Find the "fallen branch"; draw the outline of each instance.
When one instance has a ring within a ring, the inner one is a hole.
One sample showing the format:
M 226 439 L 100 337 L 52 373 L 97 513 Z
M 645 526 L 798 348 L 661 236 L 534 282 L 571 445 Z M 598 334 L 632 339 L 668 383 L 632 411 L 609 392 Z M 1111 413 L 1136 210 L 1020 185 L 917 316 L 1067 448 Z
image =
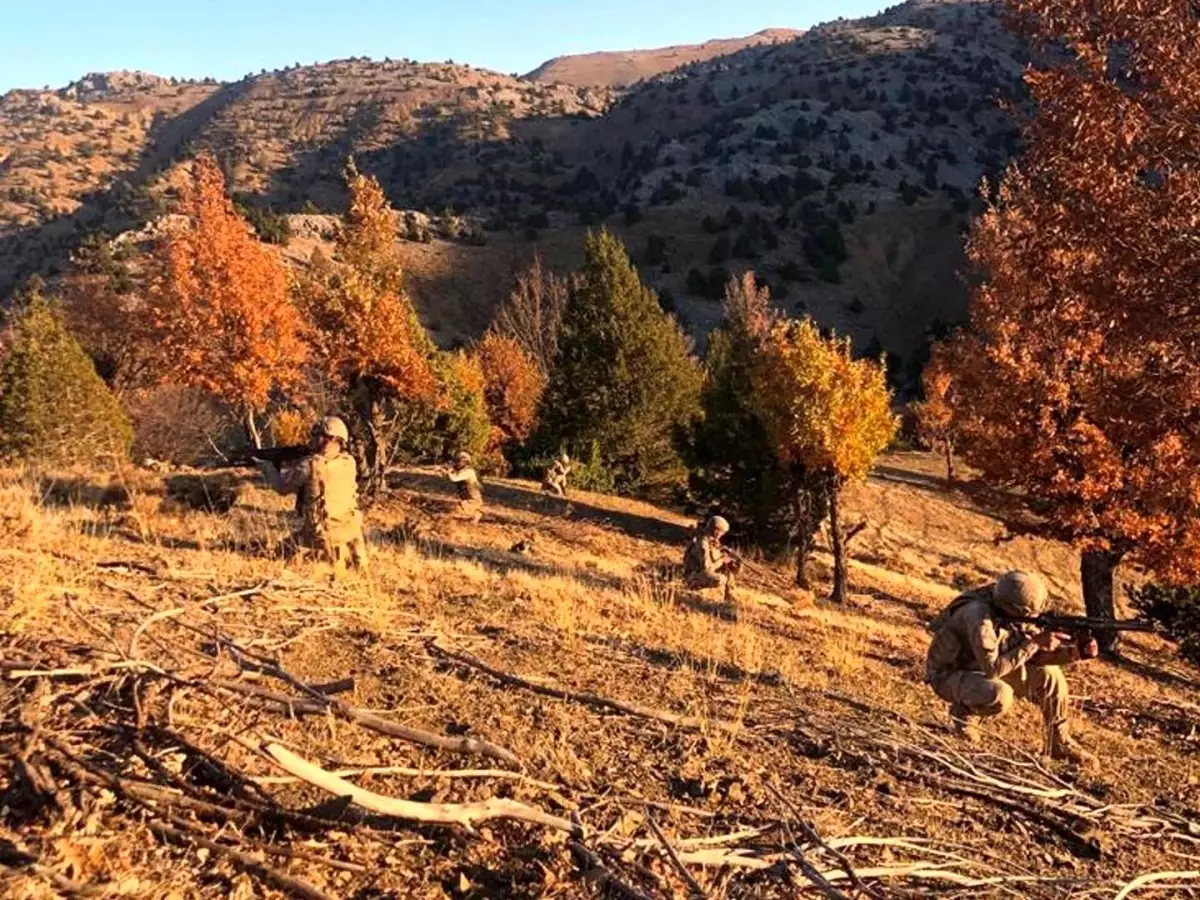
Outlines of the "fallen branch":
M 816 828 L 807 822 L 793 803 L 777 788 L 773 784 L 767 783 L 768 788 L 795 818 L 794 820 L 809 841 L 827 851 L 843 869 L 847 874 L 852 885 L 858 890 L 873 900 L 881 900 L 879 894 L 862 882 L 847 857 L 837 849 L 829 844 L 821 837 Z
M 346 798 L 363 809 L 406 820 L 443 824 L 456 824 L 472 831 L 474 823 L 495 819 L 511 819 L 533 823 L 563 831 L 578 837 L 583 835 L 581 826 L 519 802 L 501 798 L 494 798 L 481 802 L 462 804 L 419 803 L 381 795 L 357 786 L 306 760 L 277 743 L 264 744 L 262 749 L 284 770 L 306 782 L 339 797 Z
M 741 732 L 742 728 L 738 724 L 719 720 L 710 720 L 672 713 L 633 702 L 617 700 L 592 693 L 571 690 L 538 683 L 497 669 L 465 651 L 451 650 L 431 641 L 428 645 L 433 652 L 485 673 L 506 685 L 518 687 L 546 696 L 585 704 L 600 708 L 658 721 L 685 729 L 703 731 L 712 727 L 731 732 Z
M 399 724 L 351 706 L 296 679 L 274 666 L 268 672 L 302 690 L 314 699 L 305 700 L 274 692 L 256 686 L 234 681 L 213 681 L 215 685 L 223 689 L 275 703 L 298 715 L 309 714 L 323 714 L 331 710 L 349 721 L 391 737 L 462 754 L 472 754 L 492 757 L 519 767 L 521 763 L 518 757 L 507 749 L 480 739 L 467 737 L 450 737 Z
M 249 872 L 256 875 L 279 889 L 306 900 L 333 900 L 330 896 L 307 882 L 282 873 L 258 859 L 229 846 L 212 841 L 190 831 L 185 832 L 161 822 L 153 821 L 148 823 L 149 828 L 162 837 L 181 843 L 192 842 L 213 852 L 226 855 Z
M 3 840 L 11 845 L 11 851 L 0 854 L 0 865 L 14 872 L 26 872 L 34 874 L 48 882 L 61 893 L 69 897 L 91 897 L 100 892 L 94 887 L 77 882 L 61 874 L 52 868 L 40 862 L 37 856 L 22 845 L 19 840 L 5 829 Z
M 1114 900 L 1122 900 L 1135 891 L 1147 885 L 1164 881 L 1191 880 L 1200 879 L 1200 871 L 1167 871 L 1144 874 L 1132 880 L 1119 891 Z
M 446 779 L 492 778 L 504 780 L 512 780 L 547 790 L 562 790 L 564 786 L 531 778 L 521 773 L 502 769 L 475 769 L 453 770 L 423 769 L 399 766 L 368 766 L 346 768 L 335 770 L 330 773 L 342 777 L 389 775 Z M 262 786 L 293 784 L 303 780 L 293 776 L 264 776 L 251 779 L 254 783 Z
M 693 895 L 703 898 L 707 897 L 707 893 L 689 872 L 665 836 L 654 821 L 648 810 L 646 810 L 645 820 L 651 831 L 662 847 L 670 861 L 688 885 Z
M 585 869 L 585 876 L 591 876 L 617 894 L 629 900 L 654 900 L 646 894 L 628 884 L 611 871 L 603 862 L 599 856 L 577 841 L 573 840 L 568 842 L 568 846 L 577 858 L 581 867 Z

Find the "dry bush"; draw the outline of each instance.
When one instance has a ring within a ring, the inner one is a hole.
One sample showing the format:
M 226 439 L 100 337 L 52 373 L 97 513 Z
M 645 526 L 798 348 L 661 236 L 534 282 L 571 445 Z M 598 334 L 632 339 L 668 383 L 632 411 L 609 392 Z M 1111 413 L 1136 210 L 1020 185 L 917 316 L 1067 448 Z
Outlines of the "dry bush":
M 36 531 L 40 523 L 39 508 L 31 484 L 14 471 L 0 472 L 0 545 L 15 546 L 19 543 L 32 543 L 36 535 Z
M 165 386 L 158 388 L 131 392 L 123 398 L 134 425 L 134 459 L 154 459 L 178 465 L 193 465 L 217 456 L 215 448 L 226 448 L 244 440 L 242 430 L 227 408 L 203 391 L 179 386 Z

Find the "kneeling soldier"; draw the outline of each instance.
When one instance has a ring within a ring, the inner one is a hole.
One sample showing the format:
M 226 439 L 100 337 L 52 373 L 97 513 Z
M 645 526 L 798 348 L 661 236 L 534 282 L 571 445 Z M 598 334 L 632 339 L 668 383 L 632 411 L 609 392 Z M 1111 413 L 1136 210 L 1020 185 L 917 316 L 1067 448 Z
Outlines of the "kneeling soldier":
M 730 579 L 740 566 L 737 560 L 722 549 L 720 540 L 731 530 L 728 521 L 720 516 L 713 516 L 707 520 L 704 526 L 693 538 L 685 550 L 683 565 L 685 582 L 690 589 L 697 590 L 712 588 L 728 588 Z
M 483 510 L 483 498 L 481 484 L 476 471 L 473 467 L 470 454 L 463 452 L 457 454 L 454 467 L 445 469 L 445 474 L 456 487 L 459 500 L 456 517 L 475 523 L 481 521 Z
M 280 472 L 272 463 L 260 460 L 258 465 L 265 479 L 278 493 L 298 495 L 296 507 L 301 519 L 301 527 L 297 536 L 298 543 L 315 550 L 337 568 L 348 563 L 358 570 L 366 570 L 367 558 L 361 515 L 358 507 L 356 462 L 347 450 L 349 435 L 345 423 L 338 417 L 326 417 L 313 428 L 311 439 L 312 453 Z
M 950 703 L 950 715 L 959 733 L 971 741 L 979 740 L 976 718 L 1002 715 L 1010 709 L 1015 697 L 1038 704 L 1045 724 L 1045 751 L 1053 757 L 1077 764 L 1095 765 L 1096 758 L 1071 738 L 1068 725 L 1068 687 L 1061 666 L 1098 655 L 1094 640 L 1082 649 L 1064 643 L 1064 637 L 1044 630 L 1029 635 L 1027 627 L 1007 620 L 1006 616 L 1035 617 L 1045 610 L 1048 593 L 1044 581 L 1037 574 L 1014 571 L 1003 576 L 998 582 L 970 591 L 955 599 L 930 625 L 934 635 L 927 657 L 926 679 L 940 698 Z

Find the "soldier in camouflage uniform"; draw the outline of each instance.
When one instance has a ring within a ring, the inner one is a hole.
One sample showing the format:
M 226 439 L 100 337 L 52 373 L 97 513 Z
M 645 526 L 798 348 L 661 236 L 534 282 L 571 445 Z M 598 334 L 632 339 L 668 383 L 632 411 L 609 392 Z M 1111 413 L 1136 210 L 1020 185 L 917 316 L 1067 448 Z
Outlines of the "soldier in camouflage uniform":
M 476 471 L 473 467 L 470 454 L 461 451 L 456 458 L 455 465 L 445 469 L 445 473 L 451 482 L 455 484 L 459 500 L 457 507 L 456 517 L 475 523 L 481 521 L 483 510 L 483 498 L 481 484 Z
M 259 460 L 258 465 L 268 483 L 279 493 L 297 495 L 296 509 L 301 518 L 301 527 L 296 537 L 297 544 L 315 550 L 338 570 L 348 564 L 364 572 L 367 567 L 367 553 L 357 495 L 357 470 L 355 460 L 347 450 L 349 435 L 345 423 L 338 417 L 326 417 L 314 427 L 311 439 L 312 453 L 295 464 L 288 466 L 281 473 L 271 462 Z
M 570 458 L 567 453 L 563 453 L 546 469 L 542 484 L 542 491 L 565 498 L 567 493 L 567 481 L 572 468 Z
M 1082 647 L 1064 643 L 1066 637 L 1008 621 L 1005 616 L 1033 617 L 1045 611 L 1048 593 L 1044 581 L 1037 574 L 1014 571 L 1003 576 L 998 582 L 968 592 L 955 599 L 930 625 L 934 635 L 927 657 L 926 679 L 940 698 L 950 703 L 950 714 L 957 731 L 971 742 L 979 739 L 976 718 L 998 716 L 1008 711 L 1017 697 L 1039 705 L 1044 722 L 1045 750 L 1051 757 L 1083 765 L 1094 765 L 1097 759 L 1071 738 L 1068 726 L 1068 687 L 1061 666 L 1097 656 L 1095 641 Z
M 739 568 L 739 562 L 721 548 L 721 539 L 731 530 L 728 521 L 720 516 L 713 516 L 707 520 L 703 528 L 696 533 L 685 550 L 683 564 L 685 583 L 693 590 L 720 588 L 728 589 L 731 577 Z

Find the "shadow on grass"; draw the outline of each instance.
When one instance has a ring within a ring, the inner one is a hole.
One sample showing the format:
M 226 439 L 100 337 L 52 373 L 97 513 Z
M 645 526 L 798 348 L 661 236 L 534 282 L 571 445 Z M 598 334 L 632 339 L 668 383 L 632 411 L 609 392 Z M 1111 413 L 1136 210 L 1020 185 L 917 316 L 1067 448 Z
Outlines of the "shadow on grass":
M 570 501 L 570 518 L 576 521 L 586 522 L 621 532 L 631 537 L 682 547 L 691 534 L 689 528 L 648 516 L 596 507 L 573 497 Z M 485 480 L 483 487 L 485 505 L 536 513 L 547 517 L 562 518 L 565 505 L 562 499 L 531 490 Z M 394 472 L 389 475 L 389 486 L 449 497 L 455 497 L 453 486 L 444 478 L 432 473 L 418 472 Z

